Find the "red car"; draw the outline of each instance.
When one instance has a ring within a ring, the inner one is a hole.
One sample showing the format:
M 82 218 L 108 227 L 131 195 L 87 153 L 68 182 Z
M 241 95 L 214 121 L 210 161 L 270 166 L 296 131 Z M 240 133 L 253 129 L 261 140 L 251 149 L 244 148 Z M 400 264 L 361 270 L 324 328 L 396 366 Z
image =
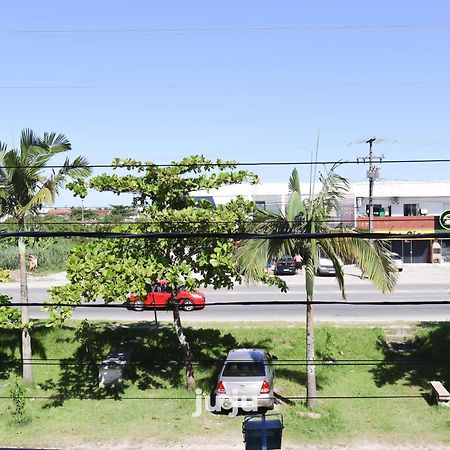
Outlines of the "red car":
M 168 285 L 167 281 L 163 280 L 158 280 L 157 282 L 150 286 L 150 289 L 146 297 L 136 297 L 129 293 L 128 306 L 135 311 L 142 311 L 145 309 L 151 309 L 155 308 L 162 309 L 166 308 L 173 291 Z M 205 306 L 205 294 L 199 291 L 193 292 L 188 291 L 181 287 L 176 295 L 176 298 L 180 307 L 185 311 L 192 311 L 198 309 L 203 309 Z

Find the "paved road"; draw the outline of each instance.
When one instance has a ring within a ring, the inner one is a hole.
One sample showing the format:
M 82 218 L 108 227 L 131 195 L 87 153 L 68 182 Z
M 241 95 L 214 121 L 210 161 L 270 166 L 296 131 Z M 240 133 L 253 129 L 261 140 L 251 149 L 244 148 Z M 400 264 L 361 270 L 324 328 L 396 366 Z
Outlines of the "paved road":
M 394 292 L 383 295 L 366 280 L 361 280 L 356 269 L 350 266 L 346 268 L 346 288 L 348 301 L 413 301 L 450 300 L 450 264 L 440 265 L 408 264 L 400 275 L 399 281 Z M 345 305 L 331 305 L 315 305 L 315 320 L 331 322 L 396 321 L 420 321 L 450 320 L 450 305 L 385 306 Z M 182 313 L 184 321 L 305 321 L 305 307 L 301 305 L 265 305 L 257 306 L 225 305 L 207 307 L 202 311 Z M 237 286 L 233 291 L 204 289 L 208 303 L 251 301 L 262 301 L 267 302 L 279 300 L 292 301 L 305 300 L 304 276 L 298 275 L 285 278 L 291 288 L 285 295 L 274 288 L 262 286 Z M 75 319 L 144 320 L 148 317 L 153 318 L 153 312 L 135 312 L 122 309 L 90 308 L 78 308 L 74 314 Z M 317 277 L 315 289 L 315 300 L 342 301 L 341 297 L 334 277 Z M 50 285 L 64 284 L 64 277 L 57 276 L 39 280 L 30 280 L 29 292 L 30 301 L 42 302 L 48 298 L 47 290 Z M 19 292 L 17 283 L 6 283 L 1 286 L 3 292 L 12 296 L 18 302 Z M 31 307 L 32 318 L 42 318 L 46 316 L 38 307 Z M 172 316 L 171 312 L 159 311 L 158 320 L 171 320 Z

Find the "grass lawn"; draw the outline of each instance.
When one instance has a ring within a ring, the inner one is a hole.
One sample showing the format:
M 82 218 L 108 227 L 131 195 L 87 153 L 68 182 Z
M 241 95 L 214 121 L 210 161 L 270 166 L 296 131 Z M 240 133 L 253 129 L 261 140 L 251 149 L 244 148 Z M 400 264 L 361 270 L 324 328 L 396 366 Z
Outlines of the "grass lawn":
M 18 332 L 0 329 L 0 444 L 6 446 L 58 446 L 84 442 L 105 442 L 119 439 L 140 441 L 150 437 L 163 442 L 172 442 L 194 436 L 241 435 L 242 417 L 231 417 L 204 412 L 198 417 L 191 416 L 195 409 L 195 393 L 187 392 L 184 387 L 182 353 L 171 327 L 164 324 L 157 329 L 147 324 L 73 323 L 60 328 L 37 327 L 32 331 L 34 359 L 34 384 L 25 387 L 25 402 L 24 423 L 18 423 L 11 413 L 15 402 L 9 396 L 20 371 Z M 317 408 L 320 418 L 305 417 L 302 413 L 307 412 L 302 400 L 289 398 L 305 396 L 304 329 L 299 324 L 238 324 L 190 326 L 185 329 L 194 352 L 196 383 L 207 395 L 213 389 L 219 364 L 218 358 L 233 347 L 263 347 L 278 356 L 276 371 L 276 390 L 282 402 L 274 409 L 283 415 L 285 424 L 283 438 L 293 442 L 346 442 L 355 439 L 394 442 L 450 443 L 450 408 L 432 406 L 427 403 L 427 380 L 438 379 L 450 386 L 450 324 L 418 325 L 408 353 L 394 352 L 384 341 L 383 331 L 379 328 L 316 326 L 316 351 L 318 360 L 337 359 L 337 364 L 319 364 L 317 368 L 318 394 L 321 398 Z M 129 341 L 133 352 L 133 369 L 121 390 L 99 389 L 97 364 L 108 351 Z M 400 396 L 404 398 L 372 398 Z

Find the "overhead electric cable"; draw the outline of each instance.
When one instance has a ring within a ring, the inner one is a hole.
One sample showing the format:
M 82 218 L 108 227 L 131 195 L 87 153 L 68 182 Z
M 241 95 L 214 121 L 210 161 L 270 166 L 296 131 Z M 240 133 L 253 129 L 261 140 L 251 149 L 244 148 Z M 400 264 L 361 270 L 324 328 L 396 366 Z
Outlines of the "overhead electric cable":
M 232 27 L 208 27 L 186 28 L 101 28 L 48 28 L 36 29 L 4 28 L 0 29 L 0 35 L 27 35 L 34 36 L 38 35 L 51 36 L 84 35 L 157 35 L 163 36 L 168 35 L 178 36 L 212 34 L 235 34 L 243 33 L 247 34 L 304 33 L 331 33 L 354 32 L 425 32 L 446 31 L 450 30 L 450 24 L 443 23 L 439 24 L 393 24 L 373 25 L 369 24 L 329 25 L 281 26 L 254 26 Z
M 393 240 L 398 239 L 419 239 L 450 238 L 450 231 L 440 232 L 413 233 L 409 234 L 401 233 L 384 233 L 374 232 L 370 233 L 364 232 L 359 233 L 353 232 L 301 233 L 303 232 L 293 233 L 263 234 L 259 233 L 219 232 L 161 232 L 139 233 L 103 232 L 72 231 L 68 232 L 56 231 L 15 231 L 11 232 L 0 232 L 0 239 L 14 237 L 31 237 L 35 238 L 58 237 L 80 237 L 102 239 L 201 239 L 205 238 L 222 239 L 247 240 L 306 239 L 322 239 L 339 238 Z
M 361 399 L 416 399 L 418 398 L 423 399 L 427 392 L 421 392 L 423 393 L 408 395 L 371 395 L 349 396 L 333 396 L 329 395 L 317 396 L 313 397 L 309 396 L 283 396 L 284 399 L 289 400 L 305 400 L 314 398 L 315 399 L 334 399 L 342 400 L 346 399 L 350 400 Z M 76 396 L 71 396 L 56 394 L 48 396 L 34 396 L 30 395 L 26 396 L 21 396 L 21 398 L 39 400 L 51 400 L 55 401 L 60 400 L 69 400 L 73 399 L 84 400 L 118 400 L 117 396 L 86 396 L 82 395 Z M 122 400 L 191 400 L 195 401 L 198 397 L 188 397 L 118 397 Z M 13 396 L 0 396 L 0 399 L 11 399 Z M 203 397 L 209 397 L 209 395 Z
M 410 300 L 392 301 L 358 301 L 336 300 L 322 300 L 313 302 L 314 305 L 334 305 L 357 306 L 415 306 L 450 305 L 450 300 L 444 300 L 414 301 Z M 9 303 L 0 305 L 0 307 L 18 307 L 22 306 L 45 307 L 61 307 L 84 308 L 91 308 L 128 309 L 133 310 L 133 305 L 126 303 L 67 303 L 63 302 L 59 303 L 19 302 L 11 302 Z M 274 300 L 272 301 L 241 301 L 219 302 L 207 302 L 201 307 L 228 306 L 272 306 L 301 305 L 307 305 L 307 301 L 297 300 Z M 175 306 L 168 304 L 167 306 L 155 308 L 157 311 L 173 310 Z M 154 305 L 142 305 L 140 309 L 153 312 L 155 309 Z M 183 310 L 182 306 L 178 306 L 179 311 Z
M 73 167 L 108 168 L 121 169 L 153 167 L 187 167 L 196 168 L 207 167 L 248 166 L 267 166 L 316 165 L 335 165 L 366 164 L 357 159 L 355 160 L 332 160 L 310 161 L 286 161 L 236 162 L 232 161 L 228 162 L 194 163 L 167 163 L 163 164 L 149 163 L 140 163 L 134 164 L 130 163 L 116 164 L 90 164 L 83 166 L 79 166 L 73 165 Z M 430 158 L 426 159 L 392 159 L 374 160 L 378 164 L 398 164 L 415 163 L 419 164 L 430 163 L 450 163 L 450 158 Z M 0 165 L 0 169 L 19 169 L 34 168 L 34 165 Z M 66 167 L 62 165 L 47 165 L 45 169 L 56 169 Z
M 74 85 L 76 84 L 58 85 L 8 84 L 0 84 L 0 90 L 133 90 L 156 89 L 232 89 L 236 88 L 240 89 L 247 88 L 263 89 L 276 88 L 287 89 L 310 88 L 368 87 L 423 86 L 435 86 L 450 85 L 450 80 L 429 80 L 385 81 L 381 80 L 379 81 L 355 81 L 333 82 L 314 82 L 292 83 L 287 82 L 233 83 L 198 83 L 194 84 L 176 83 L 131 84 L 115 84 L 117 85 L 94 84 Z

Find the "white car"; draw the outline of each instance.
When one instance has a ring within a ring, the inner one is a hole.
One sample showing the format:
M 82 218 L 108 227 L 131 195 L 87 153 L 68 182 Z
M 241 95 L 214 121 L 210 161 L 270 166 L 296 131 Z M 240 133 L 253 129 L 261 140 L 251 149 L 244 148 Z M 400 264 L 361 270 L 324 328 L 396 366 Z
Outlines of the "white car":
M 391 256 L 395 266 L 399 272 L 403 271 L 403 261 L 399 254 L 395 253 L 391 253 Z
M 335 275 L 336 273 L 335 268 L 331 259 L 324 253 L 320 251 L 318 252 L 317 267 L 316 273 L 318 276 L 327 275 Z

